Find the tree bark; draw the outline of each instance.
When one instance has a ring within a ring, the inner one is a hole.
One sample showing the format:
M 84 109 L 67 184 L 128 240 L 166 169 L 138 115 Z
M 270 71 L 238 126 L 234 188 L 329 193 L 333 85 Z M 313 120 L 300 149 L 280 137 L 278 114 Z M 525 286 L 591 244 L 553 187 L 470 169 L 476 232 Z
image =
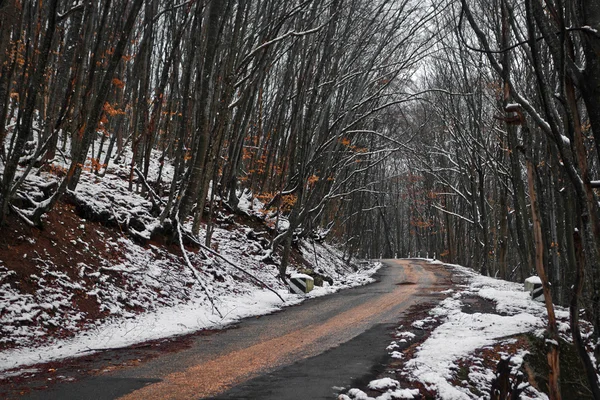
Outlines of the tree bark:
M 86 159 L 89 147 L 95 133 L 103 111 L 103 107 L 109 90 L 114 73 L 123 56 L 126 47 L 129 41 L 129 36 L 135 24 L 136 19 L 144 0 L 135 0 L 128 15 L 126 22 L 118 42 L 110 59 L 92 108 L 89 115 L 89 119 L 83 127 L 83 138 L 67 172 L 56 192 L 46 201 L 36 208 L 32 217 L 33 222 L 37 224 L 41 224 L 41 216 L 51 210 L 68 187 L 74 188 L 77 184 L 81 171 Z
M 548 349 L 547 357 L 549 369 L 548 383 L 550 400 L 561 400 L 560 382 L 559 343 L 559 338 L 554 309 L 550 284 L 548 280 L 544 263 L 544 243 L 542 231 L 540 212 L 538 208 L 537 195 L 537 191 L 535 186 L 534 167 L 532 162 L 529 158 L 527 161 L 527 174 L 531 204 L 533 228 L 535 248 L 535 261 L 536 271 L 542 282 L 544 296 L 544 300 L 548 316 L 548 324 L 547 331 L 549 338 L 546 342 Z

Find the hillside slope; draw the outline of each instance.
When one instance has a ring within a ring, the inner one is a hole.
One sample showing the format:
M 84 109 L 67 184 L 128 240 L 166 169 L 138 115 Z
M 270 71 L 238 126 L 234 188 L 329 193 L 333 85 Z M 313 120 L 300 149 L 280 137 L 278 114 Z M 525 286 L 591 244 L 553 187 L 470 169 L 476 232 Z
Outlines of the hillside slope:
M 235 214 L 223 210 L 217 213 L 210 251 L 193 242 L 204 243 L 203 233 L 197 238 L 187 235 L 184 241 L 160 231 L 156 206 L 151 197 L 128 189 L 127 166 L 115 165 L 103 179 L 85 171 L 75 192 L 69 192 L 64 201 L 45 218 L 43 230 L 29 226 L 13 214 L 0 239 L 0 370 L 70 356 L 100 349 L 118 347 L 158 338 L 222 326 L 245 316 L 267 313 L 302 300 L 305 296 L 291 295 L 283 282 L 277 278 L 278 253 L 269 253 L 269 242 L 277 232 L 275 226 L 285 224 L 285 218 L 272 216 L 246 193 L 242 195 L 242 211 Z M 318 296 L 347 287 L 366 283 L 378 266 L 374 264 L 353 265 L 346 262 L 335 248 L 323 243 L 296 241 L 290 271 L 308 272 L 325 281 L 308 296 Z M 57 179 L 54 169 L 29 178 L 23 192 L 23 202 L 45 197 L 43 191 Z M 153 168 L 154 178 L 158 181 L 157 168 Z M 189 226 L 183 222 L 183 231 L 189 231 Z

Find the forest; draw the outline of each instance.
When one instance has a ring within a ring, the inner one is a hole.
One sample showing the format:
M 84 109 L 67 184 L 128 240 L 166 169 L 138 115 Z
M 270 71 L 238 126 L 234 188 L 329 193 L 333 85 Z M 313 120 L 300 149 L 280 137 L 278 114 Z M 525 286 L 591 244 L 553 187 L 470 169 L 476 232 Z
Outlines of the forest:
M 333 243 L 349 258 L 429 257 L 470 267 L 488 275 L 518 282 L 535 273 L 542 279 L 549 318 L 549 339 L 558 336 L 552 303 L 570 307 L 572 337 L 586 368 L 595 399 L 600 397 L 594 362 L 584 346 L 578 326 L 580 317 L 592 322 L 597 337 L 600 326 L 600 4 L 594 0 L 373 0 L 101 0 L 0 0 L 0 230 L 7 230 L 11 216 L 41 230 L 52 208 L 76 190 L 83 171 L 102 179 L 111 164 L 123 165 L 130 190 L 150 199 L 161 224 L 150 227 L 153 235 L 176 237 L 184 220 L 190 222 L 190 238 L 204 231 L 204 246 L 210 247 L 215 217 L 222 208 L 236 213 L 242 193 L 266 204 L 274 220 L 285 219 L 288 223 L 270 242 L 265 254 L 281 248 L 280 277 L 285 277 L 291 248 L 298 237 Z M 44 172 L 53 173 L 58 179 L 44 186 L 42 196 L 32 196 L 30 178 Z M 150 161 L 173 165 L 174 174 L 149 178 Z M 558 346 L 549 346 L 549 364 L 558 364 Z

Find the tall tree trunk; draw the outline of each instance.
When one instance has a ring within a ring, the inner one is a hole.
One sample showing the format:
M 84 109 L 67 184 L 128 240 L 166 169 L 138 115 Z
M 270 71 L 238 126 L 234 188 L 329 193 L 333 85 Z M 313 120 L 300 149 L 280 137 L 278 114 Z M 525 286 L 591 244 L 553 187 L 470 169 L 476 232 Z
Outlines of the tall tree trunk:
M 538 207 L 537 192 L 535 185 L 535 173 L 533 163 L 528 157 L 527 162 L 527 174 L 531 204 L 533 228 L 535 248 L 535 261 L 536 271 L 542 282 L 545 304 L 548 316 L 548 323 L 547 332 L 550 340 L 546 341 L 548 348 L 547 356 L 549 369 L 548 383 L 550 400 L 561 400 L 561 394 L 560 388 L 559 337 L 558 332 L 552 299 L 551 289 L 546 272 L 546 268 L 544 264 L 544 242 L 542 230 L 540 211 Z
M 198 199 L 201 187 L 202 178 L 204 171 L 205 159 L 209 137 L 211 131 L 210 114 L 214 92 L 214 87 L 212 82 L 216 52 L 218 47 L 219 30 L 221 22 L 222 13 L 225 8 L 225 2 L 218 0 L 211 0 L 207 8 L 207 21 L 204 25 L 203 36 L 203 41 L 204 57 L 198 78 L 201 82 L 199 99 L 205 103 L 199 107 L 199 111 L 196 136 L 197 143 L 195 147 L 193 156 L 189 183 L 180 207 L 180 215 L 185 218 L 189 213 L 195 201 L 197 205 L 196 211 L 201 213 L 204 206 L 205 199 Z

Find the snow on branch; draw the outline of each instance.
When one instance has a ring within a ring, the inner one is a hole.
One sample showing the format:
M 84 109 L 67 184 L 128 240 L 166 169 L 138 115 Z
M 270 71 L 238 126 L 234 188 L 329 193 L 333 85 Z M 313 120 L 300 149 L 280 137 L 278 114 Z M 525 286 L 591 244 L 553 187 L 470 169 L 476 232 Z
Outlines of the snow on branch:
M 459 218 L 465 221 L 471 223 L 469 224 L 474 224 L 474 221 L 463 216 L 449 211 L 435 204 L 433 204 L 433 207 L 442 212 Z
M 279 42 L 284 40 L 290 37 L 298 37 L 305 36 L 319 32 L 321 30 L 330 23 L 330 22 L 336 14 L 333 14 L 329 19 L 322 24 L 315 28 L 304 31 L 299 32 L 295 31 L 290 31 L 280 36 L 266 42 L 254 48 L 244 59 L 241 64 L 243 64 L 250 58 L 256 55 L 259 51 Z
M 59 20 L 62 20 L 69 16 L 69 15 L 73 13 L 84 9 L 84 4 L 82 3 L 80 3 L 67 10 L 63 13 L 59 13 L 57 16 Z
M 181 224 L 177 215 L 175 219 L 180 247 L 183 254 L 184 259 L 188 268 L 192 273 L 200 285 L 210 302 L 214 310 L 218 313 L 221 318 L 223 318 L 222 314 L 217 307 L 213 299 L 212 295 L 209 291 L 202 278 L 192 264 L 187 254 L 187 252 L 184 246 L 182 236 Z
M 397 145 L 402 148 L 411 152 L 415 152 L 415 150 L 408 146 L 408 144 L 399 141 L 380 132 L 379 132 L 372 130 L 347 130 L 344 132 L 348 134 L 361 133 L 365 133 L 374 135 L 393 143 Z
M 363 208 L 362 207 L 361 212 L 368 212 L 377 210 L 382 209 L 387 209 L 388 207 L 384 205 L 383 206 L 379 205 L 374 206 L 369 208 Z
M 196 0 L 189 0 L 182 3 L 174 5 L 171 7 L 166 8 L 157 13 L 157 15 L 152 19 L 152 23 L 153 23 L 160 19 L 164 14 L 168 12 L 173 11 L 191 4 Z

